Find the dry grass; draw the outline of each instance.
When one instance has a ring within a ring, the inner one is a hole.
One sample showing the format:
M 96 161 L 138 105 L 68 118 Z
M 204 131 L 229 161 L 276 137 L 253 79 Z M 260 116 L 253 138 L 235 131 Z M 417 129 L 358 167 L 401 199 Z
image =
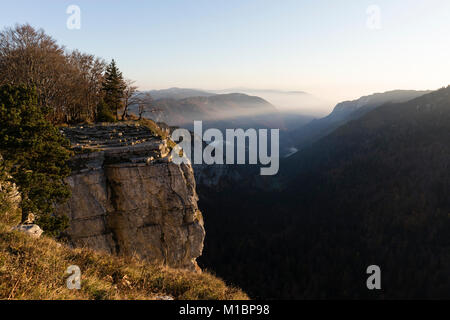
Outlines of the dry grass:
M 166 139 L 170 148 L 174 148 L 175 144 L 170 138 L 169 134 L 168 134 L 159 127 L 153 120 L 144 118 L 138 121 L 140 124 L 145 126 L 151 130 L 154 134 L 163 139 Z
M 205 273 L 199 274 L 187 271 L 154 266 L 134 258 L 122 258 L 106 254 L 98 253 L 88 249 L 72 249 L 58 243 L 52 239 L 46 237 L 35 239 L 22 233 L 10 231 L 10 227 L 0 222 L 0 299 L 153 299 L 157 299 L 161 296 L 169 296 L 175 299 L 248 299 L 247 295 L 238 289 L 226 286 L 224 282 L 211 274 Z M 81 290 L 70 290 L 66 288 L 67 268 L 71 265 L 76 265 L 80 267 L 82 274 Z

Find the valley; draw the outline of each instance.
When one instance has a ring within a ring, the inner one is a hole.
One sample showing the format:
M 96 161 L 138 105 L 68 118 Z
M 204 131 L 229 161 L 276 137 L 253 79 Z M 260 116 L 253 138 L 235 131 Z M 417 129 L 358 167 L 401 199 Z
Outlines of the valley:
M 241 286 L 253 298 L 283 298 L 288 299 L 321 298 L 394 298 L 403 297 L 414 298 L 437 297 L 449 291 L 448 273 L 450 220 L 448 215 L 450 187 L 449 167 L 450 87 L 424 94 L 405 102 L 389 102 L 374 108 L 361 117 L 340 126 L 327 135 L 287 158 L 281 160 L 279 175 L 271 178 L 245 175 L 245 168 L 236 168 L 235 179 L 230 182 L 231 173 L 224 174 L 223 179 L 210 186 L 198 180 L 199 206 L 205 214 L 205 224 L 209 232 L 205 240 L 205 251 L 199 262 L 202 267 L 213 269 L 226 279 Z M 365 289 L 365 268 L 375 262 L 382 267 L 385 286 L 382 293 L 370 292 Z

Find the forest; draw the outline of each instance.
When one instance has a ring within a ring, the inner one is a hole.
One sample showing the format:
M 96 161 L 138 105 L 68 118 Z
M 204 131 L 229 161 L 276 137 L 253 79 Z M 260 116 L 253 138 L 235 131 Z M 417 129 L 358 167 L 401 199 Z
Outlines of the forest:
M 209 189 L 199 189 L 201 209 L 205 212 L 205 224 L 208 231 L 204 254 L 200 261 L 202 266 L 213 269 L 220 276 L 242 287 L 252 298 L 287 299 L 326 299 L 359 298 L 412 299 L 449 297 L 450 283 L 450 91 L 448 87 L 404 103 L 383 105 L 358 120 L 352 121 L 280 164 L 280 174 L 289 177 L 281 191 L 253 192 L 236 184 L 219 192 Z M 369 291 L 366 287 L 366 268 L 370 265 L 379 265 L 382 273 L 382 290 Z

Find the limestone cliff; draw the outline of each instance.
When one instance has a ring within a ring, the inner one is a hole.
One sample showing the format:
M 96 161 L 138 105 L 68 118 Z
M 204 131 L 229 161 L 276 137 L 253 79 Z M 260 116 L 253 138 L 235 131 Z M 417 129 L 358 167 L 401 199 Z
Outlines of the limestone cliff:
M 66 214 L 70 220 L 70 226 L 67 232 L 70 243 L 76 247 L 87 247 L 112 253 L 130 255 L 135 254 L 149 261 L 178 268 L 197 269 L 196 258 L 201 256 L 205 234 L 202 215 L 198 208 L 193 171 L 190 165 L 176 165 L 171 161 L 166 142 L 155 135 L 149 128 L 136 124 L 119 124 L 69 128 L 62 129 L 71 142 L 74 148 L 78 151 L 72 161 L 73 173 L 67 180 L 72 190 L 72 196 L 66 204 L 58 207 L 58 212 Z

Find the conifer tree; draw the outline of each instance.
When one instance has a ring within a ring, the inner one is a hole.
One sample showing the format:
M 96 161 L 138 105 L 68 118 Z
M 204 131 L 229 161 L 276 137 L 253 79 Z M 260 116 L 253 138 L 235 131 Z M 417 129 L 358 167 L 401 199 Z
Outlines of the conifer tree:
M 104 80 L 102 85 L 102 89 L 104 93 L 104 103 L 108 108 L 110 112 L 114 114 L 114 116 L 118 121 L 118 112 L 121 108 L 124 95 L 124 92 L 126 88 L 126 84 L 123 78 L 122 72 L 120 72 L 116 64 L 114 58 L 111 63 L 107 67 L 105 73 Z
M 70 191 L 68 187 L 63 181 L 70 173 L 68 162 L 71 154 L 69 141 L 63 137 L 59 130 L 45 118 L 52 109 L 39 107 L 36 90 L 23 86 L 0 85 L 0 153 L 3 157 L 2 166 L 7 168 L 11 177 L 9 181 L 17 185 L 22 197 L 21 205 L 22 213 L 22 221 L 25 221 L 30 213 L 34 214 L 37 219 L 37 223 L 42 227 L 47 234 L 56 236 L 68 226 L 68 218 L 54 215 L 55 204 L 62 202 L 70 196 Z

